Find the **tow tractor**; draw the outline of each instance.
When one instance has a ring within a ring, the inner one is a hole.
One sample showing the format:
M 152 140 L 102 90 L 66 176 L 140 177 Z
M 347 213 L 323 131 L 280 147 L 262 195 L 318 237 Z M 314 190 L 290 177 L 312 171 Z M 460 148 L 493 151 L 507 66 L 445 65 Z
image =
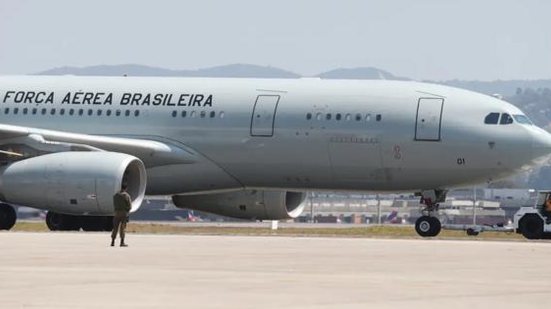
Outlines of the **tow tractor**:
M 551 209 L 546 208 L 546 202 L 551 199 L 551 191 L 539 191 L 538 194 L 535 205 L 532 207 L 522 207 L 514 214 L 513 227 L 517 233 L 521 234 L 528 239 L 551 239 Z
M 496 225 L 491 226 L 485 225 L 443 225 L 443 229 L 454 230 L 465 230 L 469 236 L 475 236 L 484 231 L 505 232 L 515 232 L 522 235 L 528 239 L 551 239 L 551 207 L 546 210 L 546 202 L 551 199 L 551 191 L 547 190 L 545 191 L 538 191 L 537 198 L 534 206 L 530 207 L 521 207 L 514 215 L 512 226 Z

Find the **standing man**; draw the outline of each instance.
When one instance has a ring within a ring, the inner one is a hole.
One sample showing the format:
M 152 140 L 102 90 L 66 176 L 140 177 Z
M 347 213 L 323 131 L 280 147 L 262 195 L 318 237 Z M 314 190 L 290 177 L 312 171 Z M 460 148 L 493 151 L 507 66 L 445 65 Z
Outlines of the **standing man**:
M 129 215 L 131 208 L 131 198 L 127 191 L 127 185 L 123 183 L 122 187 L 120 192 L 116 193 L 113 198 L 114 204 L 114 209 L 113 228 L 111 236 L 111 246 L 114 246 L 117 233 L 120 229 L 120 236 L 121 240 L 120 245 L 121 247 L 125 247 L 129 246 L 125 242 L 125 231 Z

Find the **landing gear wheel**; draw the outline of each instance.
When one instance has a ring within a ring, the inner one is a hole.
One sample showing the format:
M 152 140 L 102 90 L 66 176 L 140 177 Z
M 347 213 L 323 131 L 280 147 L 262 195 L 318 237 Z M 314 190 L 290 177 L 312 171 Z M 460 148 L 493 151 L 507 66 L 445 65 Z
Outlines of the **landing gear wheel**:
M 56 213 L 51 211 L 48 211 L 46 217 L 46 224 L 49 229 L 49 230 L 54 231 L 61 230 L 62 224 L 62 219 L 61 214 Z
M 78 216 L 69 215 L 56 213 L 57 212 L 48 211 L 46 218 L 46 223 L 48 227 L 51 231 L 78 231 L 81 225 L 80 220 Z
M 415 225 L 415 229 L 418 234 L 419 235 L 423 237 L 432 237 L 436 236 L 440 233 L 441 229 L 441 224 L 438 218 L 429 216 L 421 216 L 421 217 L 417 219 Z
M 108 216 L 103 218 L 104 223 L 103 221 L 103 231 L 109 231 L 109 232 L 113 230 L 113 216 Z
M 69 231 L 79 231 L 81 227 L 80 217 L 79 216 L 71 215 L 63 215 L 65 221 L 64 230 Z
M 523 236 L 528 239 L 541 239 L 544 237 L 544 233 L 543 229 L 544 225 L 543 220 L 539 216 L 535 215 L 526 215 L 519 223 L 519 227 Z
M 81 216 L 82 227 L 84 231 L 97 231 L 95 232 L 102 231 L 112 231 L 113 227 L 113 216 Z
M 17 217 L 15 210 L 13 207 L 7 204 L 2 203 L 1 205 L 0 203 L 0 230 L 9 230 L 15 225 Z
M 91 216 L 82 216 L 81 218 L 83 230 L 87 232 L 92 232 L 103 231 L 103 217 Z
M 442 227 L 440 220 L 436 217 L 431 217 L 433 221 L 433 226 L 432 235 L 433 237 L 438 235 L 441 231 Z

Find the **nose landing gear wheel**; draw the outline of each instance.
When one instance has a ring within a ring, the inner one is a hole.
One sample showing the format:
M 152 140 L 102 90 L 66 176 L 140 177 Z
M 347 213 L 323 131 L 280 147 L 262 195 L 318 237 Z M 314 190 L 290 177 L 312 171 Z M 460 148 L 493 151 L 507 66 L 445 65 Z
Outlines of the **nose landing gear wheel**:
M 419 235 L 423 237 L 432 237 L 436 236 L 440 233 L 441 229 L 441 224 L 438 218 L 429 216 L 421 216 L 421 217 L 417 219 L 415 225 L 415 229 L 418 234 Z

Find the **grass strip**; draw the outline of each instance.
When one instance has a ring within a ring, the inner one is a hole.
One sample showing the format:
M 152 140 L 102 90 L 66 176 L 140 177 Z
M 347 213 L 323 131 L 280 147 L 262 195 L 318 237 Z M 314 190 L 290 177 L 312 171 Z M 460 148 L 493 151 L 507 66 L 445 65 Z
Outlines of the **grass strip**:
M 379 226 L 375 225 L 369 226 L 359 226 L 328 228 L 319 228 L 313 227 L 301 228 L 300 226 L 294 227 L 281 227 L 277 230 L 272 230 L 268 227 L 254 227 L 246 226 L 242 227 L 206 226 L 196 226 L 158 223 L 149 223 L 131 222 L 128 226 L 127 233 L 146 234 L 161 234 L 202 235 L 225 235 L 248 236 L 286 236 L 309 237 L 333 237 L 356 238 L 390 238 L 413 239 L 419 238 L 412 226 L 403 226 L 387 225 Z M 484 232 L 475 237 L 466 235 L 464 231 L 443 230 L 436 239 L 467 239 L 506 240 L 523 240 L 523 237 L 515 233 L 491 232 Z M 16 224 L 12 231 L 21 232 L 50 232 L 44 222 L 27 222 L 23 221 Z

